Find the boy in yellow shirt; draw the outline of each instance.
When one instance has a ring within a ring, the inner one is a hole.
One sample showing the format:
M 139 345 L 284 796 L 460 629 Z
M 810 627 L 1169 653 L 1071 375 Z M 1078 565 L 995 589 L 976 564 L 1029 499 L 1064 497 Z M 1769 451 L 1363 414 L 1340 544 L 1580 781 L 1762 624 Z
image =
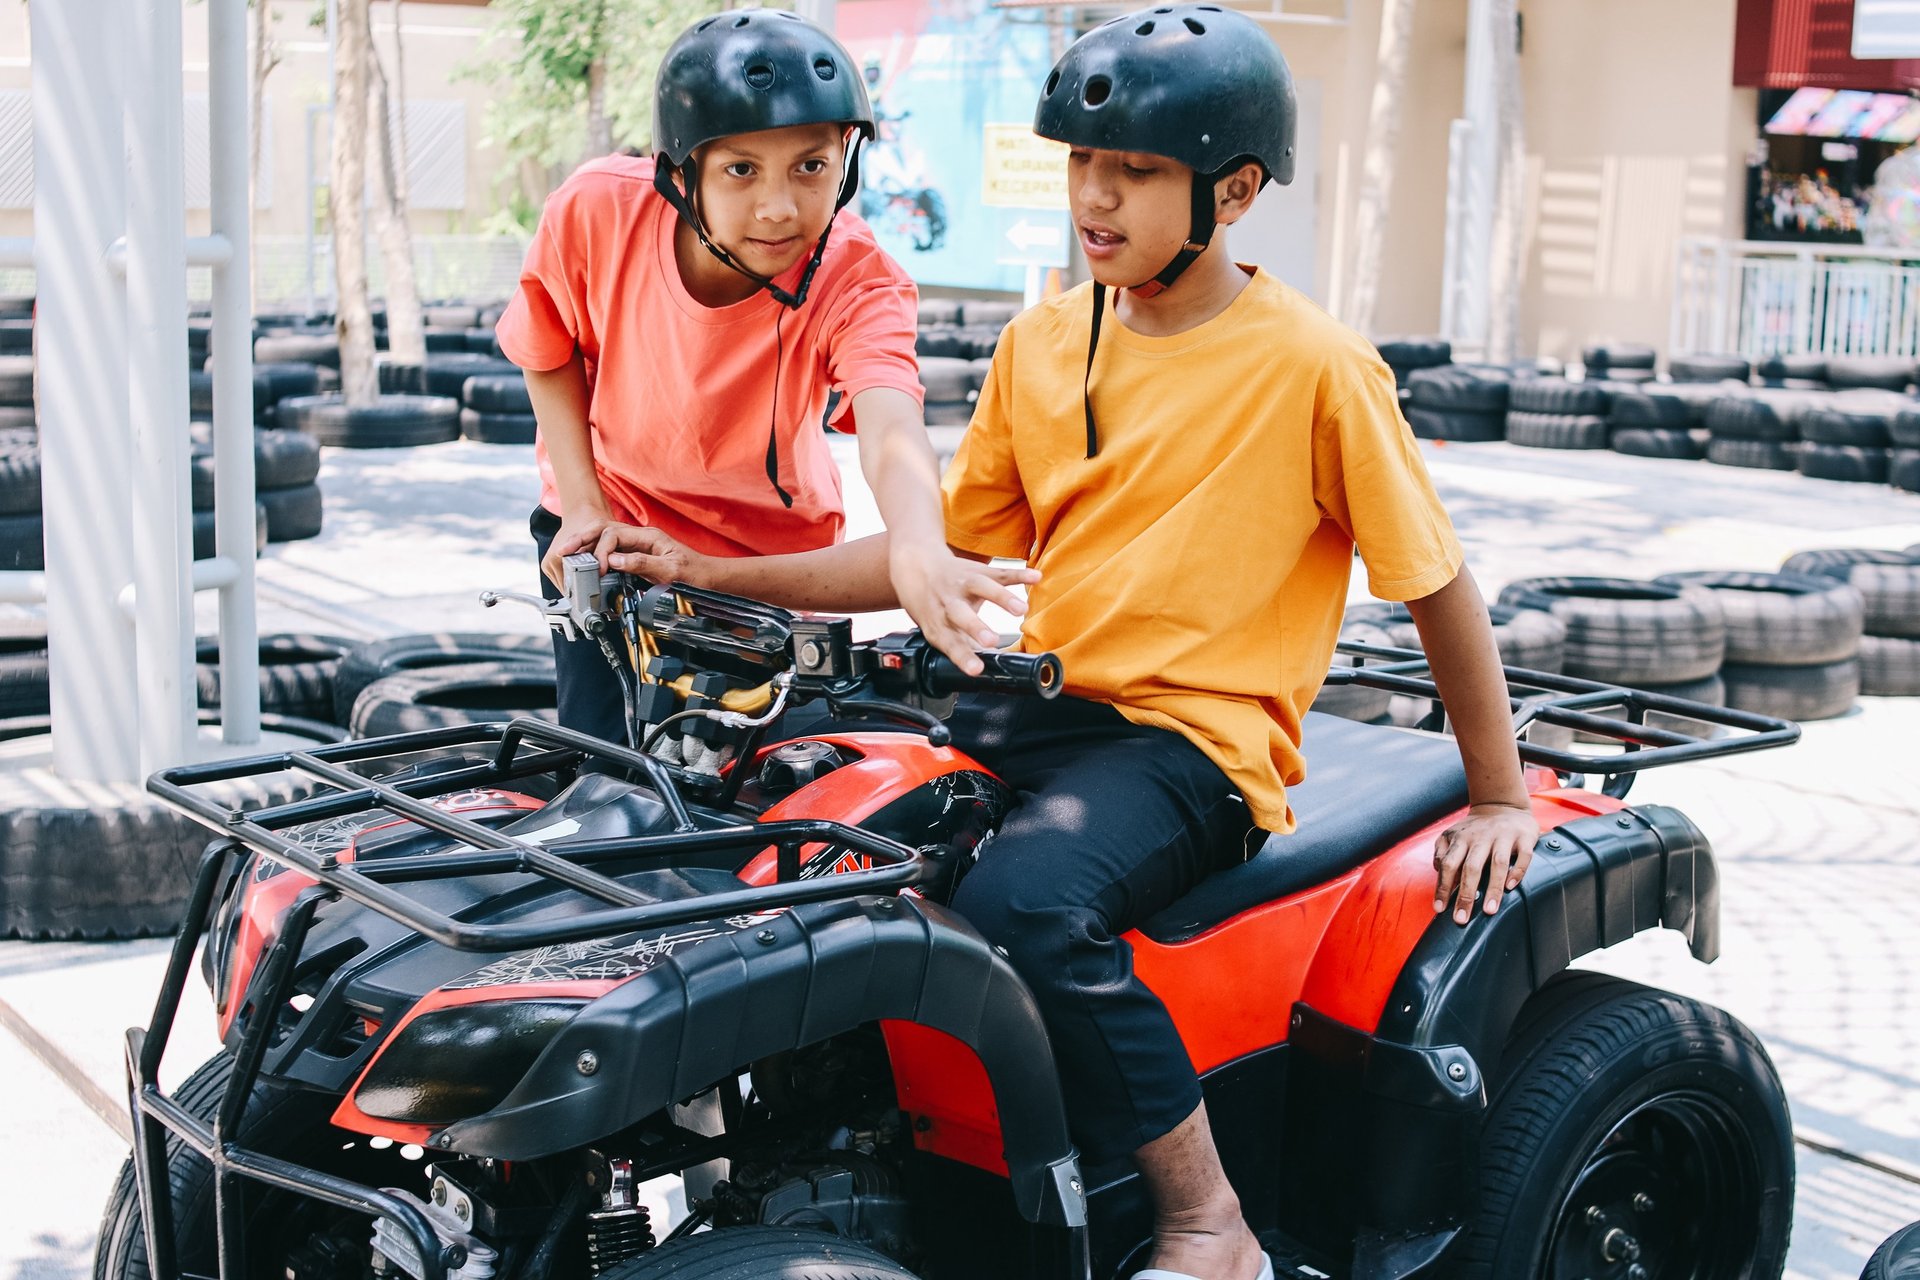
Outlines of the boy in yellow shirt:
M 1062 657 L 1068 695 L 1055 700 L 967 697 L 951 720 L 956 743 L 1004 778 L 1022 799 L 959 886 L 953 902 L 1034 988 L 1060 1063 L 1075 1140 L 1092 1162 L 1132 1154 L 1156 1204 L 1156 1249 L 1142 1280 L 1255 1280 L 1272 1275 L 1219 1164 L 1192 1064 L 1164 1006 L 1135 976 L 1124 934 L 1251 847 L 1250 829 L 1292 830 L 1284 787 L 1304 776 L 1300 725 L 1333 655 L 1356 545 L 1376 597 L 1408 603 L 1453 724 L 1469 783 L 1470 815 L 1437 840 L 1435 909 L 1468 920 L 1485 875 L 1488 913 L 1524 874 L 1537 833 L 1512 736 L 1507 692 L 1483 602 L 1397 406 L 1393 377 L 1370 345 L 1268 274 L 1235 264 L 1216 228 L 1244 217 L 1264 182 L 1292 179 L 1296 114 L 1291 76 L 1276 47 L 1248 17 L 1191 3 L 1118 18 L 1077 41 L 1047 79 L 1034 131 L 1069 145 L 1070 208 L 1095 281 L 1025 312 L 1003 335 L 971 426 L 945 478 L 947 542 L 962 555 L 1022 559 L 1035 569 L 1021 647 Z M 727 589 L 730 572 L 750 571 L 763 591 L 789 575 L 710 563 L 648 530 L 624 529 L 601 542 L 615 568 Z M 813 582 L 833 578 L 835 550 L 802 556 Z M 877 584 L 845 581 L 849 603 Z

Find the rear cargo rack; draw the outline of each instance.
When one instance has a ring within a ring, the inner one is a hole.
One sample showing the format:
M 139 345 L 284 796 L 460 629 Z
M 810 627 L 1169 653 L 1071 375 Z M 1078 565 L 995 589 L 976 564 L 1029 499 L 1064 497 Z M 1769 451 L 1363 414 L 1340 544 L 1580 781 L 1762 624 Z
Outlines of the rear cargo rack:
M 1636 774 L 1654 768 L 1734 755 L 1788 745 L 1800 738 L 1800 725 L 1790 720 L 1567 675 L 1506 666 L 1505 674 L 1521 760 L 1569 775 L 1595 775 L 1604 778 L 1603 793 L 1624 798 Z M 1356 660 L 1356 666 L 1332 668 L 1325 683 L 1372 688 L 1432 701 L 1435 705 L 1419 726 L 1444 731 L 1444 713 L 1426 656 L 1418 650 L 1344 641 L 1336 649 Z M 1545 744 L 1530 737 L 1549 726 L 1602 739 L 1597 750 L 1578 750 Z M 1672 722 L 1648 724 L 1650 715 Z

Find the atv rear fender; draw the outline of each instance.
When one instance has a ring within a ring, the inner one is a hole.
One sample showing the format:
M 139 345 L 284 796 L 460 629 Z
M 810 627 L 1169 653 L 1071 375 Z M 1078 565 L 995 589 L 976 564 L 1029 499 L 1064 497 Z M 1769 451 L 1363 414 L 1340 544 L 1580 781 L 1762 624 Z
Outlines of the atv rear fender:
M 926 1026 L 960 1040 L 983 1064 L 1001 1122 L 1005 1156 L 1017 1210 L 1031 1223 L 1064 1227 L 1085 1225 L 1085 1196 L 1051 1051 L 1032 992 L 961 917 L 919 899 L 868 896 L 797 906 L 759 923 L 666 956 L 650 970 L 592 1002 L 554 1040 L 498 1108 L 434 1133 L 432 1145 L 477 1156 L 524 1159 L 585 1146 L 709 1087 L 772 1053 L 816 1043 L 875 1021 L 897 1020 Z
M 1525 1001 L 1576 958 L 1661 926 L 1683 933 L 1695 958 L 1708 963 L 1719 954 L 1718 874 L 1708 841 L 1682 812 L 1651 804 L 1580 817 L 1543 833 L 1526 879 L 1492 917 L 1478 913 L 1463 927 L 1448 914 L 1433 917 L 1409 955 L 1372 1035 L 1301 1004 L 1296 1007 L 1290 1039 L 1300 1059 L 1294 1114 L 1305 1130 L 1317 1127 L 1302 1111 L 1331 1106 L 1352 1152 L 1348 1190 L 1355 1212 L 1355 1280 L 1424 1276 L 1442 1258 L 1472 1208 L 1479 1135 L 1511 1029 Z M 1591 795 L 1573 791 L 1567 798 L 1587 802 Z

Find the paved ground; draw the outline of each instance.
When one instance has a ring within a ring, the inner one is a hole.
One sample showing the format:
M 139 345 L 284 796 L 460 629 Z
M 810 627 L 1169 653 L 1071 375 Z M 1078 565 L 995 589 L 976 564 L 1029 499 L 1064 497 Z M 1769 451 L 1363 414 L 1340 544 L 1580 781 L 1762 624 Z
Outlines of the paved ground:
M 1920 975 L 1920 793 L 1912 761 L 1920 726 L 1920 701 L 1868 700 L 1849 718 L 1808 727 L 1804 743 L 1788 751 L 1667 770 L 1644 779 L 1634 796 L 1683 806 L 1714 840 L 1723 868 L 1724 956 L 1712 967 L 1694 964 L 1676 935 L 1649 935 L 1590 960 L 1591 965 L 1710 1000 L 1748 1021 L 1767 1045 L 1788 1088 L 1801 1141 L 1791 1277 L 1853 1280 L 1875 1242 L 1920 1215 L 1920 1040 L 1915 1017 Z M 1903 546 L 1920 540 L 1920 497 L 1874 488 L 1605 454 L 1555 454 L 1503 446 L 1426 446 L 1431 467 L 1465 537 L 1472 567 L 1489 594 L 1512 577 L 1549 572 L 1643 575 L 1689 568 L 1773 568 L 1790 552 L 1817 545 Z M 532 583 L 524 518 L 536 496 L 529 449 L 465 445 L 326 456 L 327 530 L 319 540 L 272 549 L 260 573 L 261 628 L 364 636 L 456 627 L 534 630 L 531 613 L 481 610 L 473 598 L 481 587 Z M 15 1155 L 0 1166 L 0 1280 L 62 1280 L 87 1274 L 98 1211 L 124 1152 L 119 1031 L 147 1019 L 166 944 L 144 942 L 103 946 L 0 944 L 0 1144 Z M 203 990 L 195 988 L 166 1075 L 175 1079 L 204 1058 L 214 1042 Z M 876 525 L 844 441 L 853 531 Z

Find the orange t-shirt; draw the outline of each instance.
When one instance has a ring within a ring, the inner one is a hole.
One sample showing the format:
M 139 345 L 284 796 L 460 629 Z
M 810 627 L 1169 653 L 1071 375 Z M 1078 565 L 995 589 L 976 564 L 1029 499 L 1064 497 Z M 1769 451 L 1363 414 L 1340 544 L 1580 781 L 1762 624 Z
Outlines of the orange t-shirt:
M 1021 647 L 1060 655 L 1069 694 L 1110 703 L 1132 722 L 1177 731 L 1206 753 L 1239 789 L 1256 823 L 1278 833 L 1294 828 L 1283 788 L 1304 776 L 1300 720 L 1322 684 L 1337 640 L 1356 543 L 1376 597 L 1407 601 L 1433 593 L 1454 579 L 1464 555 L 1398 408 L 1394 379 L 1371 345 L 1262 270 L 1220 315 L 1186 332 L 1159 338 L 1132 333 L 1108 310 L 1090 382 L 1100 449 L 1088 459 L 1082 396 L 1091 312 L 1090 285 L 1077 288 L 1020 315 L 1002 337 L 972 421 L 944 481 L 948 541 L 978 555 L 1027 559 L 1043 576 L 1030 591 Z
M 851 211 L 840 211 L 805 304 L 790 312 L 763 290 L 730 307 L 708 308 L 689 295 L 676 266 L 673 243 L 677 215 L 652 187 L 653 160 L 610 156 L 583 166 L 549 198 L 523 269 L 519 287 L 496 331 L 505 356 L 527 370 L 552 370 L 582 351 L 591 390 L 588 424 L 598 480 L 616 519 L 659 528 L 700 553 L 734 556 L 800 552 L 836 543 L 845 524 L 838 474 L 820 426 L 830 387 L 843 391 L 840 427 L 852 396 L 874 387 L 893 387 L 921 399 L 915 354 L 917 288 Z M 542 478 L 541 504 L 556 514 L 562 508 L 543 438 L 535 445 Z M 779 484 L 794 500 L 788 509 L 767 474 L 769 434 L 776 439 Z M 805 260 L 777 282 L 791 291 L 804 270 Z

